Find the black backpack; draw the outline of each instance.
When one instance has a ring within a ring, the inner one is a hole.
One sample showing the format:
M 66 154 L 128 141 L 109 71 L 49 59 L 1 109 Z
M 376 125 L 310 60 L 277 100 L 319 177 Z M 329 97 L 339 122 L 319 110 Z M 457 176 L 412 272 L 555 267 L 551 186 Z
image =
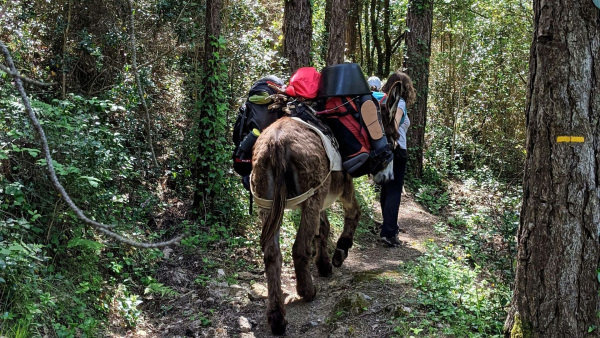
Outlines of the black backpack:
M 247 100 L 239 109 L 238 116 L 233 128 L 233 140 L 235 147 L 233 154 L 233 166 L 235 171 L 243 177 L 250 174 L 252 167 L 252 148 L 258 136 L 256 132 L 260 132 L 283 115 L 282 110 L 268 110 L 269 103 L 262 104 L 251 102 L 250 98 L 255 95 L 271 95 L 277 92 L 268 85 L 269 82 L 279 87 L 283 87 L 283 82 L 275 76 L 267 76 L 254 83 L 249 91 Z

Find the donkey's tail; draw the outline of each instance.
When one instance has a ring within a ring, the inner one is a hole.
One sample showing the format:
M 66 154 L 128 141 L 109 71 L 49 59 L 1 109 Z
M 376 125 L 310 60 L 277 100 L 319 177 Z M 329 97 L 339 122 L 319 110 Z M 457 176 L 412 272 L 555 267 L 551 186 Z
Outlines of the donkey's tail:
M 279 240 L 276 238 L 274 239 L 275 235 L 279 232 L 282 221 L 286 203 L 287 189 L 285 182 L 285 177 L 287 166 L 285 159 L 285 146 L 280 142 L 275 142 L 269 144 L 269 153 L 271 153 L 270 160 L 270 165 L 273 176 L 273 202 L 266 220 L 263 225 L 260 241 L 261 247 L 263 250 L 268 242 L 274 240 Z

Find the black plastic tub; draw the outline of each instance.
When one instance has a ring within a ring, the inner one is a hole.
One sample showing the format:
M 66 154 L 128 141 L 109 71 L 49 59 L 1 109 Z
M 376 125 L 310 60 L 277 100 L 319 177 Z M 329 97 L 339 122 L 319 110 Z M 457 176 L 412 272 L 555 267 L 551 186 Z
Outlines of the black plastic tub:
M 318 93 L 318 97 L 343 96 L 349 96 L 369 94 L 371 93 L 369 86 L 359 65 L 355 63 L 346 63 L 325 67 L 321 72 L 321 76 Z

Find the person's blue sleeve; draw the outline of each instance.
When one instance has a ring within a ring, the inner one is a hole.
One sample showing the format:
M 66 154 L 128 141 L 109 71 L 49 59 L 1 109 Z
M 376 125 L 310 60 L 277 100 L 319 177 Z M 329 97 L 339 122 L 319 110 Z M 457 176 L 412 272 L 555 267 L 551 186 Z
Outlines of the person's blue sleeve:
M 402 109 L 405 114 L 406 112 L 406 102 L 402 99 L 400 100 L 399 100 L 398 104 L 398 108 Z

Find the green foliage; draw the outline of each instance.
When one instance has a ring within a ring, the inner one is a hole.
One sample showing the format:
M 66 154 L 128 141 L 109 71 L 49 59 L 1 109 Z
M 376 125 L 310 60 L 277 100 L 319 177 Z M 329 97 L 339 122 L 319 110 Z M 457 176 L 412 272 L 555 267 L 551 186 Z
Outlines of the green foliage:
M 374 217 L 375 213 L 374 208 L 374 203 L 378 203 L 378 194 L 377 190 L 379 187 L 370 181 L 367 175 L 353 180 L 357 199 L 361 212 L 361 216 L 359 220 L 359 224 L 355 232 L 360 235 L 366 233 L 370 227 L 372 227 L 375 221 Z
M 0 185 L 0 302 L 4 311 L 0 331 L 16 335 L 23 330 L 28 334 L 50 332 L 59 336 L 95 336 L 103 326 L 109 306 L 110 288 L 103 275 L 110 274 L 133 281 L 147 275 L 147 270 L 157 258 L 154 250 L 136 257 L 136 253 L 119 249 L 114 251 L 78 222 L 73 214 L 60 200 L 46 177 L 45 166 L 31 129 L 26 121 L 22 106 L 14 96 L 0 98 L 0 130 L 4 131 L 0 140 L 2 151 Z M 141 221 L 152 211 L 156 203 L 152 194 L 144 188 L 134 145 L 136 141 L 129 138 L 128 130 L 119 128 L 124 109 L 110 101 L 72 95 L 66 100 L 54 100 L 48 103 L 33 99 L 32 105 L 42 121 L 52 150 L 57 175 L 76 203 L 90 211 L 91 218 L 107 223 L 128 224 L 128 228 L 118 226 L 117 230 L 134 231 L 143 229 Z M 124 303 L 130 318 L 135 318 L 132 302 Z M 157 284 L 149 285 L 150 290 L 163 291 Z
M 505 283 L 511 283 L 514 277 L 513 259 L 516 255 L 517 245 L 515 238 L 519 223 L 519 215 L 521 204 L 521 187 L 502 183 L 489 176 L 490 170 L 483 169 L 478 171 L 474 178 L 468 177 L 464 179 L 464 187 L 471 191 L 473 195 L 450 204 L 451 213 L 447 226 L 442 225 L 441 231 L 452 236 L 457 244 L 461 245 L 463 249 L 475 263 L 497 273 L 498 279 Z
M 210 219 L 217 224 L 222 224 L 242 214 L 242 206 L 240 202 L 242 192 L 241 185 L 237 182 L 238 178 L 231 174 L 231 153 L 233 149 L 228 137 L 227 112 L 229 107 L 226 100 L 228 93 L 227 65 L 221 56 L 220 50 L 224 49 L 226 41 L 223 37 L 213 38 L 212 44 L 215 49 L 212 56 L 208 61 L 208 70 L 200 91 L 202 95 L 195 104 L 194 117 L 197 122 L 189 135 L 189 144 L 194 150 L 190 150 L 190 162 L 194 165 L 196 183 L 195 202 L 198 206 L 199 216 L 203 218 L 208 225 Z
M 502 333 L 503 320 L 506 315 L 504 308 L 510 296 L 510 291 L 507 286 L 495 284 L 482 276 L 481 269 L 478 265 L 472 266 L 467 263 L 465 257 L 451 245 L 442 248 L 431 242 L 427 246 L 427 252 L 414 263 L 408 264 L 402 268 L 414 276 L 414 286 L 418 289 L 417 302 L 420 314 L 411 313 L 396 318 L 397 325 L 394 330 L 400 335 L 408 335 L 412 333 L 423 333 L 431 335 L 436 335 L 468 337 L 488 337 L 495 336 L 500 337 Z
M 444 142 L 438 142 L 432 151 L 446 153 L 464 170 L 486 165 L 506 178 L 519 178 L 524 158 L 526 81 L 528 76 L 528 63 L 532 26 L 532 11 L 530 3 L 510 0 L 495 1 L 482 0 L 438 1 L 435 6 L 432 49 L 428 124 L 433 142 L 442 137 Z
M 449 200 L 448 193 L 441 190 L 437 187 L 433 185 L 421 185 L 415 195 L 417 201 L 425 206 L 428 210 L 434 214 L 439 214 L 442 209 L 446 206 Z
M 441 213 L 448 204 L 449 200 L 449 197 L 444 177 L 448 176 L 446 175 L 443 170 L 427 164 L 423 170 L 423 175 L 421 179 L 419 179 L 409 175 L 407 178 L 407 183 L 415 192 L 415 196 L 416 200 L 427 208 L 431 212 L 436 215 Z M 426 152 L 426 159 L 428 158 L 429 152 Z

